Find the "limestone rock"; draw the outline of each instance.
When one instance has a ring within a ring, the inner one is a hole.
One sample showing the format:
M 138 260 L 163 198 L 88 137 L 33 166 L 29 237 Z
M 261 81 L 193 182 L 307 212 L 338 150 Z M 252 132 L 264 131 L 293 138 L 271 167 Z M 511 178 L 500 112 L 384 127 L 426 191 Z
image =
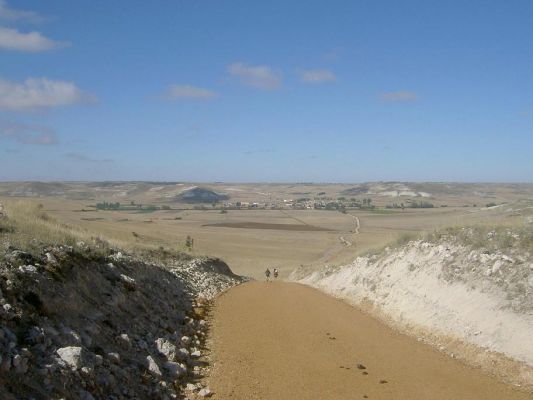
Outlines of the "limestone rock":
M 199 396 L 202 397 L 209 397 L 213 395 L 213 392 L 208 388 L 202 388 L 198 393 Z
M 177 352 L 176 350 L 176 346 L 168 341 L 162 338 L 158 338 L 155 342 L 157 350 L 167 358 L 168 360 L 173 361 L 176 357 Z
M 146 362 L 148 371 L 153 375 L 158 376 L 163 376 L 159 367 L 152 356 L 150 356 L 150 355 L 146 357 Z
M 131 291 L 137 290 L 136 289 L 136 280 L 124 274 L 121 274 L 120 277 L 123 284 L 125 288 Z
M 74 369 L 78 369 L 82 367 L 83 363 L 82 361 L 83 355 L 82 356 L 83 350 L 81 347 L 73 346 L 64 347 L 57 350 L 57 353 L 62 360 L 69 366 Z

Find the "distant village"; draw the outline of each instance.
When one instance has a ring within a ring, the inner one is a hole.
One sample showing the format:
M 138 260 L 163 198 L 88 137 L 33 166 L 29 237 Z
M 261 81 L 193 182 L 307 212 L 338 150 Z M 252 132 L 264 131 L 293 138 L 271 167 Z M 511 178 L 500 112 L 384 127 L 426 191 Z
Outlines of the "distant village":
M 219 201 L 205 202 L 197 201 L 194 203 L 189 202 L 193 209 L 202 210 L 218 209 L 224 212 L 231 210 L 261 209 L 280 210 L 329 210 L 343 212 L 356 209 L 365 210 L 372 210 L 378 208 L 373 203 L 371 198 L 361 198 L 363 199 L 341 197 L 335 198 L 317 197 L 312 199 L 304 197 L 295 199 L 282 199 L 265 202 L 227 201 Z M 111 210 L 130 211 L 151 212 L 159 210 L 170 210 L 183 209 L 180 207 L 172 207 L 168 205 L 155 206 L 157 205 L 138 204 L 132 201 L 128 204 L 102 202 L 92 206 L 99 210 Z M 434 208 L 433 204 L 426 201 L 417 201 L 406 198 L 405 202 L 388 204 L 384 208 L 393 209 L 418 208 Z
M 361 200 L 353 199 L 349 200 L 345 198 L 341 197 L 337 199 L 327 198 L 317 198 L 313 199 L 307 198 L 289 199 L 285 199 L 269 202 L 245 202 L 241 201 L 231 202 L 224 202 L 221 206 L 226 209 L 284 209 L 307 210 L 317 209 L 318 210 L 341 210 L 349 208 L 375 208 L 370 198 Z
M 349 209 L 375 209 L 376 207 L 372 202 L 372 198 L 363 198 L 363 199 L 339 197 L 335 199 L 331 198 L 318 198 L 312 199 L 308 198 L 286 199 L 270 202 L 245 202 L 241 201 L 231 202 L 225 202 L 216 206 L 217 208 L 230 209 L 273 209 L 314 210 L 328 210 L 341 211 Z M 386 205 L 385 208 L 394 209 L 417 208 L 434 208 L 433 204 L 426 201 L 417 201 L 406 199 L 404 203 L 394 203 Z

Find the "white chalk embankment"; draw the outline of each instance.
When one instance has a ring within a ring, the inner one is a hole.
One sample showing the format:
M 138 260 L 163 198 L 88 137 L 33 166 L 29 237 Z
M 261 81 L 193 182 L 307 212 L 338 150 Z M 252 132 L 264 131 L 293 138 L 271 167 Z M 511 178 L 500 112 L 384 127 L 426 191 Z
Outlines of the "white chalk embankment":
M 491 254 L 458 244 L 454 241 L 433 243 L 420 240 L 413 241 L 398 249 L 387 249 L 379 256 L 358 257 L 352 264 L 339 267 L 327 267 L 304 276 L 295 271 L 292 278 L 297 281 L 317 288 L 327 293 L 345 300 L 368 311 L 401 331 L 416 336 L 455 357 L 481 367 L 507 381 L 518 385 L 533 386 L 533 265 L 526 255 L 513 257 L 497 252 Z

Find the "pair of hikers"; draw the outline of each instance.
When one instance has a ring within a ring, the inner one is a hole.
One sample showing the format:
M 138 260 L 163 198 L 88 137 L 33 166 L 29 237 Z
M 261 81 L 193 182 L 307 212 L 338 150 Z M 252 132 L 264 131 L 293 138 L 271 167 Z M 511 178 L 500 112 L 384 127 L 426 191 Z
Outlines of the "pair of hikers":
M 271 272 L 269 268 L 267 268 L 265 272 L 266 280 L 269 281 L 270 279 Z M 274 278 L 278 278 L 278 275 L 279 273 L 277 268 L 274 268 L 273 273 Z

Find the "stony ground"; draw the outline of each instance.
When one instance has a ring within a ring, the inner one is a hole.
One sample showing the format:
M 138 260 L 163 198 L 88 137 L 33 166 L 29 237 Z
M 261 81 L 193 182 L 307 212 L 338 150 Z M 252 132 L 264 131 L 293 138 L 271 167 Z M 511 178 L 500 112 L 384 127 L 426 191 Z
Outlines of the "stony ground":
M 72 246 L 44 246 L 40 254 L 23 252 L 4 241 L 0 249 L 0 399 L 162 399 L 208 397 L 211 393 L 199 383 L 207 367 L 203 357 L 206 332 L 205 313 L 212 298 L 218 293 L 242 281 L 222 261 L 215 259 L 167 259 L 164 264 L 146 261 L 116 250 L 99 251 L 82 243 Z

